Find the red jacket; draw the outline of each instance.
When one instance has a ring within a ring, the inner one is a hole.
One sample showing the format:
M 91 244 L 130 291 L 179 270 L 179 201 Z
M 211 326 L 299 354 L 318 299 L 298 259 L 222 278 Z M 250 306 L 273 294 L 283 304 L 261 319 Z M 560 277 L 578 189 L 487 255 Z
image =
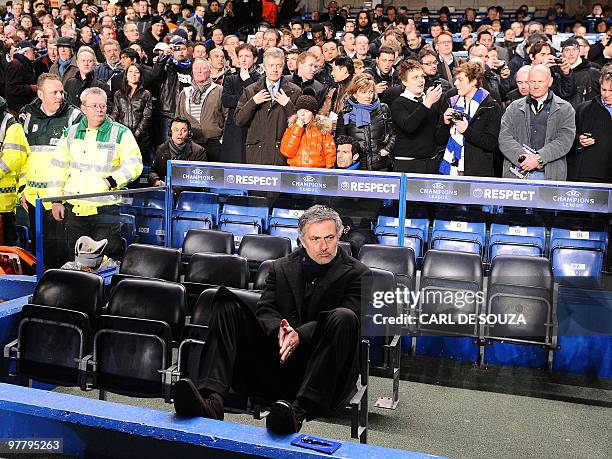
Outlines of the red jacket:
M 336 159 L 336 147 L 334 139 L 331 133 L 332 121 L 319 115 L 305 127 L 300 127 L 295 123 L 296 117 L 295 115 L 289 119 L 289 126 L 286 130 L 282 138 L 280 150 L 281 154 L 287 158 L 287 163 L 291 166 L 297 167 L 330 168 L 334 166 Z

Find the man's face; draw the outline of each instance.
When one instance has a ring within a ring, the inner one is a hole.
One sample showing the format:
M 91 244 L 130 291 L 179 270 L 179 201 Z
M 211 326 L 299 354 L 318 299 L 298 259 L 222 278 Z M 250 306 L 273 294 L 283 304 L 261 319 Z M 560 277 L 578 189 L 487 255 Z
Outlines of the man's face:
M 296 24 L 293 24 L 291 27 L 291 32 L 294 38 L 298 39 L 301 35 L 302 36 L 304 30 L 302 24 L 298 24 L 300 23 Z
M 339 54 L 337 46 L 333 43 L 325 43 L 322 48 L 324 58 L 326 62 L 330 62 L 334 60 Z
M 391 70 L 395 61 L 395 54 L 381 53 L 377 59 L 376 58 L 377 65 L 382 74 L 388 74 Z
M 383 7 L 377 6 L 374 11 L 376 17 L 379 17 L 383 15 Z
M 433 38 L 439 36 L 442 31 L 443 30 L 441 26 L 435 25 L 430 28 L 430 33 Z
M 194 47 L 193 54 L 193 58 L 207 58 L 206 49 L 204 45 L 199 45 Z
M 60 81 L 52 80 L 47 80 L 43 86 L 37 92 L 38 97 L 39 97 L 46 112 L 53 115 L 61 106 L 64 100 L 64 91 L 62 83 Z
M 93 71 L 95 66 L 96 62 L 95 56 L 91 55 L 88 51 L 80 55 L 77 59 L 77 65 L 80 72 L 84 75 L 86 75 Z
M 210 3 L 210 8 L 212 13 L 218 13 L 220 9 L 220 3 L 215 1 Z
M 557 31 L 556 27 L 554 25 L 550 24 L 546 24 L 544 27 L 544 33 L 551 36 L 554 35 L 556 35 Z
M 363 35 L 359 35 L 355 40 L 355 48 L 357 53 L 361 55 L 365 55 L 368 53 L 369 49 L 369 41 L 367 37 Z
M 178 61 L 182 61 L 186 59 L 187 55 L 187 46 L 183 44 L 179 44 L 177 45 L 173 45 L 173 49 L 172 53 L 174 58 Z
M 102 41 L 105 41 L 109 39 L 113 39 L 114 38 L 114 34 L 112 28 L 108 27 L 104 27 L 102 30 L 102 36 L 101 34 Z
M 180 9 L 180 4 L 176 3 L 174 3 L 170 5 L 170 8 L 173 13 L 173 14 L 177 15 L 179 14 L 181 10 Z
M 298 75 L 306 81 L 309 81 L 313 79 L 315 75 L 317 67 L 316 66 L 316 59 L 311 57 L 307 57 L 302 63 L 298 64 Z
M 105 97 L 100 95 L 92 94 L 81 104 L 81 109 L 87 118 L 88 124 L 89 127 L 96 128 L 101 125 L 106 117 L 106 113 L 107 105 Z
M 358 25 L 361 27 L 366 27 L 368 24 L 368 18 L 366 13 L 359 13 L 358 18 Z
M 470 52 L 469 61 L 481 62 L 482 64 L 487 64 L 489 60 L 488 50 L 485 46 L 479 45 L 481 46 L 474 46 Z
M 219 71 L 225 67 L 225 57 L 223 51 L 219 49 L 213 49 L 209 54 L 209 60 L 213 68 L 217 71 Z
M 123 69 L 125 69 L 129 68 L 129 66 L 136 62 L 126 55 L 122 55 L 120 58 L 120 62 Z
M 334 1 L 328 3 L 328 12 L 331 13 L 335 14 L 337 12 L 338 6 L 336 2 Z
M 263 47 L 264 51 L 277 45 L 277 41 L 278 37 L 276 33 L 277 32 L 272 31 L 264 33 L 263 38 Z
M 281 78 L 284 66 L 284 58 L 269 58 L 264 60 L 264 69 L 266 77 L 270 82 L 276 82 Z
M 529 71 L 519 71 L 516 75 L 516 82 L 519 93 L 523 96 L 527 96 L 529 93 Z
M 343 144 L 337 145 L 336 160 L 337 166 L 342 169 L 350 167 L 354 163 L 353 152 L 353 148 L 351 144 Z
M 479 40 L 480 43 L 487 47 L 487 49 L 491 49 L 493 46 L 493 41 L 491 35 L 487 34 L 482 34 Z
M 138 8 L 140 15 L 144 15 L 148 13 L 148 2 L 144 1 L 140 1 L 138 5 Z
M 588 55 L 590 49 L 590 45 L 587 43 L 583 43 L 582 40 L 578 40 L 580 44 L 579 46 L 580 54 L 579 52 L 580 57 L 582 57 L 586 58 Z M 612 40 L 610 40 L 611 45 L 612 44 Z
M 204 7 L 200 5 L 201 6 L 197 6 L 195 12 L 196 16 L 200 17 L 198 18 L 203 18 L 205 13 L 205 9 Z
M 418 48 L 418 47 L 421 42 L 421 38 L 414 32 L 412 32 L 407 35 L 407 41 L 409 48 L 414 49 Z
M 154 36 L 158 36 L 162 34 L 164 26 L 163 27 L 163 23 L 159 22 L 157 23 L 156 23 L 151 26 L 152 32 L 152 33 Z
M 580 55 L 580 50 L 579 46 L 568 46 L 564 48 L 563 47 L 562 53 L 563 57 L 568 61 L 570 65 L 573 65 L 578 59 Z
M 297 68 L 297 62 L 298 54 L 294 53 L 291 53 L 286 56 L 286 65 L 288 70 L 292 72 L 295 72 Z
M 529 73 L 529 94 L 535 99 L 539 99 L 543 97 L 548 94 L 548 91 L 551 86 L 553 81 L 550 73 L 540 69 L 531 69 Z
M 58 55 L 58 49 L 56 45 L 54 44 L 49 44 L 47 48 L 48 50 L 48 55 L 50 60 L 55 63 L 57 61 Z
M 315 55 L 316 58 L 317 70 L 323 67 L 324 63 L 324 59 L 323 54 L 320 47 L 316 46 L 312 46 L 308 51 Z
M 335 83 L 341 82 L 347 79 L 349 75 L 349 74 L 346 68 L 347 67 L 338 66 L 334 64 L 332 64 L 332 76 L 334 80 Z
M 212 38 L 213 42 L 217 45 L 221 45 L 223 43 L 224 37 L 222 30 L 218 29 L 215 29 L 212 34 Z
M 106 59 L 109 63 L 114 64 L 118 62 L 119 60 L 120 54 L 120 50 L 119 46 L 113 44 L 109 44 L 104 47 L 104 54 Z
M 440 35 L 435 46 L 436 50 L 440 54 L 444 56 L 449 56 L 452 52 L 453 42 L 452 38 L 446 35 Z
M 211 71 L 210 70 L 210 66 L 205 63 L 200 61 L 195 61 L 192 68 L 193 81 L 200 85 L 205 82 L 210 78 Z
M 188 127 L 186 123 L 174 122 L 171 126 L 171 137 L 173 142 L 178 145 L 181 145 L 185 143 L 188 137 L 189 131 Z
M 59 58 L 65 61 L 70 60 L 72 57 L 72 49 L 68 47 L 62 46 L 58 48 L 58 52 Z
M 333 260 L 337 254 L 339 238 L 334 220 L 326 220 L 305 225 L 304 234 L 300 240 L 308 255 L 312 260 L 321 265 L 327 264 Z
M 136 24 L 126 24 L 124 28 L 124 33 L 129 42 L 134 42 L 139 40 L 139 32 Z
M 612 81 L 604 79 L 604 80 L 601 84 L 600 91 L 603 102 L 607 105 L 612 105 Z
M 515 34 L 517 37 L 522 35 L 524 27 L 522 23 L 517 22 L 513 22 L 511 25 L 511 29 L 515 32 Z
M 350 21 L 347 21 L 344 28 L 345 32 L 354 32 L 356 27 L 354 22 Z
M 425 75 L 429 76 L 433 76 L 437 74 L 437 68 L 438 62 L 435 56 L 430 55 L 426 55 L 422 58 L 421 63 Z
M 405 73 L 402 83 L 406 89 L 412 93 L 418 95 L 422 94 L 424 89 L 425 81 L 425 74 L 421 69 L 415 70 Z M 427 56 L 428 58 L 433 56 Z
M 355 49 L 355 37 L 353 33 L 348 33 L 348 32 L 344 34 L 342 42 L 343 45 L 345 50 L 351 51 Z
M 533 64 L 535 65 L 540 64 L 544 64 L 548 63 L 551 52 L 550 47 L 546 46 L 544 46 L 537 54 L 533 55 Z

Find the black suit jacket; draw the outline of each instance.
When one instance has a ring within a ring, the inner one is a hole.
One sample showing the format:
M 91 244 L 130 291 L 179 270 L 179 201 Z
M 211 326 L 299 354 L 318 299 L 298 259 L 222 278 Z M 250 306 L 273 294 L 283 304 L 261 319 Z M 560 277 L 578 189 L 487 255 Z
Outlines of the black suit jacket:
M 338 255 L 324 278 L 319 281 L 307 308 L 302 307 L 306 286 L 303 271 L 305 249 L 300 248 L 289 255 L 274 262 L 257 307 L 256 315 L 268 336 L 277 331 L 283 318 L 299 333 L 300 342 L 308 343 L 312 340 L 320 313 L 342 307 L 353 310 L 359 318 L 361 314 L 362 290 L 368 288 L 365 284 L 370 272 L 368 268 L 357 260 L 344 253 L 342 249 L 338 248 Z

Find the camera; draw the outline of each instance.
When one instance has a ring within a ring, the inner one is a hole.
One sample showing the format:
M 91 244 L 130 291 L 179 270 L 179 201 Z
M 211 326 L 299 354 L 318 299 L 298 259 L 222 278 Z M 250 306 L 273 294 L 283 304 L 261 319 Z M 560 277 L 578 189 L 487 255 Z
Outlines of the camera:
M 518 158 L 518 162 L 521 163 L 525 161 L 526 157 L 526 155 L 525 154 L 521 154 Z
M 451 114 L 452 121 L 453 120 L 458 121 L 465 119 L 466 117 L 465 113 L 458 110 L 453 110 Z

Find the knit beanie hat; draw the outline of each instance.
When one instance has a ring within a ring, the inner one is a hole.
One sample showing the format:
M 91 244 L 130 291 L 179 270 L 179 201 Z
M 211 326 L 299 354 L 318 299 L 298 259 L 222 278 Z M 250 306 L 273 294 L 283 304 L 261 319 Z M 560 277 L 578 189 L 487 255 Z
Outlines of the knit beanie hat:
M 311 112 L 316 115 L 318 111 L 318 103 L 316 99 L 312 96 L 308 95 L 302 95 L 298 97 L 295 107 L 297 111 L 301 109 L 305 109 Z

